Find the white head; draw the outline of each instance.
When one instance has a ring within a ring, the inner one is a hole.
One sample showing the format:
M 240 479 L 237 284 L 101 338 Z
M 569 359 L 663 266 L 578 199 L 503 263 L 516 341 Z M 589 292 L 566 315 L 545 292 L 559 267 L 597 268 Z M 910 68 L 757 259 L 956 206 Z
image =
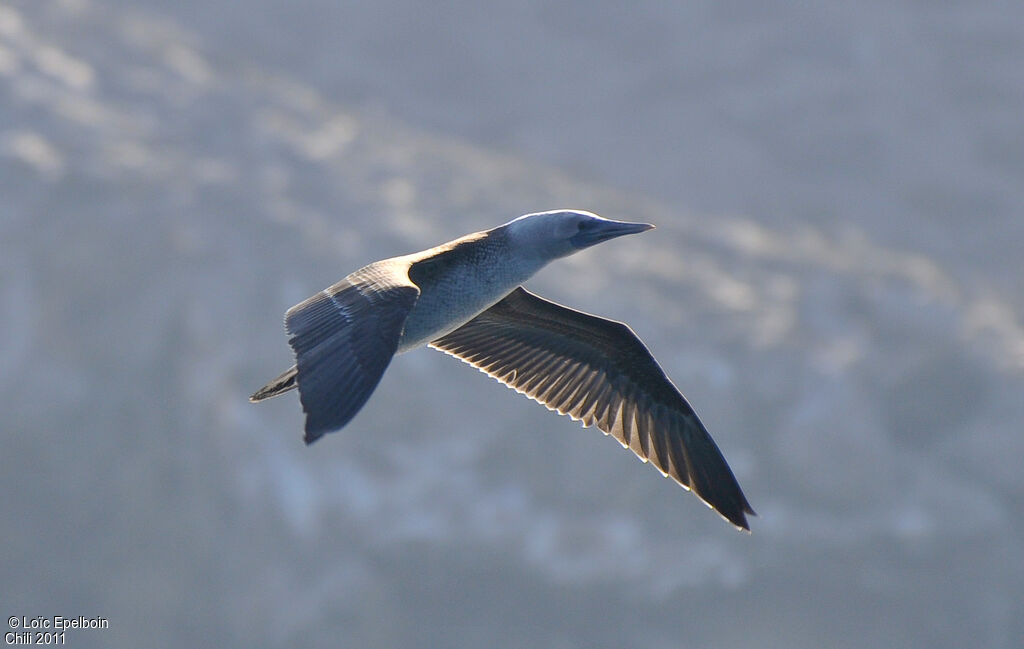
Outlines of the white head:
M 653 228 L 651 224 L 613 221 L 589 212 L 576 210 L 556 210 L 524 215 L 502 226 L 508 234 L 512 243 L 520 247 L 525 252 L 550 260 L 565 256 L 615 237 L 643 232 Z

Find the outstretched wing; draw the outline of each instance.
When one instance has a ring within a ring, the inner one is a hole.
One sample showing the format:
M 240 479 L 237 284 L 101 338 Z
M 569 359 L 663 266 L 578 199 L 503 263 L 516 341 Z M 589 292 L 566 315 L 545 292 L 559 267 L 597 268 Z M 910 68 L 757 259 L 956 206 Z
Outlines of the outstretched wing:
M 419 290 L 408 278 L 405 269 L 370 266 L 355 273 L 288 310 L 285 317 L 286 329 L 291 336 L 289 342 L 296 356 L 297 383 L 303 408 L 306 414 L 305 441 L 311 443 L 326 433 L 339 429 L 349 422 L 368 400 L 395 352 L 407 317 L 419 297 Z
M 558 413 L 581 421 L 585 427 L 594 425 L 693 492 L 738 528 L 749 529 L 745 515 L 753 512 L 726 461 L 683 395 L 676 389 L 645 346 L 625 324 L 576 311 L 538 297 L 519 287 L 511 294 L 458 329 L 429 345 L 463 360 Z

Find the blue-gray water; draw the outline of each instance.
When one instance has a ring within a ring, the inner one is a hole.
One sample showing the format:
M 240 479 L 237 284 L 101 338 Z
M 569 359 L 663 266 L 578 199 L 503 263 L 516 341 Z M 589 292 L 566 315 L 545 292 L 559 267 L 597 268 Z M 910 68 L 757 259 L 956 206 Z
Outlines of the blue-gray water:
M 1024 260 L 1024 12 L 1017 3 L 685 3 L 515 3 L 495 8 L 474 3 L 176 0 L 4 0 L 0 10 L 0 614 L 109 618 L 109 630 L 68 630 L 68 646 L 581 647 L 1019 647 L 1024 637 Z M 630 323 L 702 414 L 759 513 L 750 536 L 739 533 L 611 440 L 550 413 L 451 358 L 427 350 L 398 357 L 365 410 L 343 431 L 306 449 L 295 395 L 256 406 L 245 397 L 291 362 L 280 320 L 284 309 L 370 260 L 423 248 L 529 211 L 563 206 L 658 224 L 658 229 L 566 260 L 530 282 L 544 296 Z

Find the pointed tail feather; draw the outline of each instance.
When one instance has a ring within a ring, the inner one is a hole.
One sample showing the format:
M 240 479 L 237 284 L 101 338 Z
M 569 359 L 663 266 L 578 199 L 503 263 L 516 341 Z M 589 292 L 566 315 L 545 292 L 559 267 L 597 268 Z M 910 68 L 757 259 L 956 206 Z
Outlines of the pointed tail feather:
M 279 395 L 289 391 L 297 387 L 296 379 L 297 373 L 297 368 L 293 366 L 258 390 L 249 398 L 250 402 L 256 403 Z

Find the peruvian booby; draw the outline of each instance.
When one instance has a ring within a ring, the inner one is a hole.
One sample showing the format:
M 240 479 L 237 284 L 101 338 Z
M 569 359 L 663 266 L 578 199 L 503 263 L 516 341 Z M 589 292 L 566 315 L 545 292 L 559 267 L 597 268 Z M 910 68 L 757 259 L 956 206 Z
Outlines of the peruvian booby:
M 646 347 L 627 325 L 564 307 L 528 292 L 520 285 L 552 261 L 613 238 L 648 231 L 654 225 L 609 220 L 585 211 L 563 210 L 524 215 L 499 227 L 469 235 L 421 252 L 373 262 L 288 310 L 284 322 L 297 363 L 250 397 L 254 403 L 297 388 L 305 415 L 305 440 L 308 444 L 346 425 L 366 403 L 394 355 L 425 345 L 459 358 L 526 396 L 589 427 L 593 424 L 692 492 L 739 529 L 749 530 L 745 514 L 754 514 L 724 457 L 683 395 L 676 389 Z

